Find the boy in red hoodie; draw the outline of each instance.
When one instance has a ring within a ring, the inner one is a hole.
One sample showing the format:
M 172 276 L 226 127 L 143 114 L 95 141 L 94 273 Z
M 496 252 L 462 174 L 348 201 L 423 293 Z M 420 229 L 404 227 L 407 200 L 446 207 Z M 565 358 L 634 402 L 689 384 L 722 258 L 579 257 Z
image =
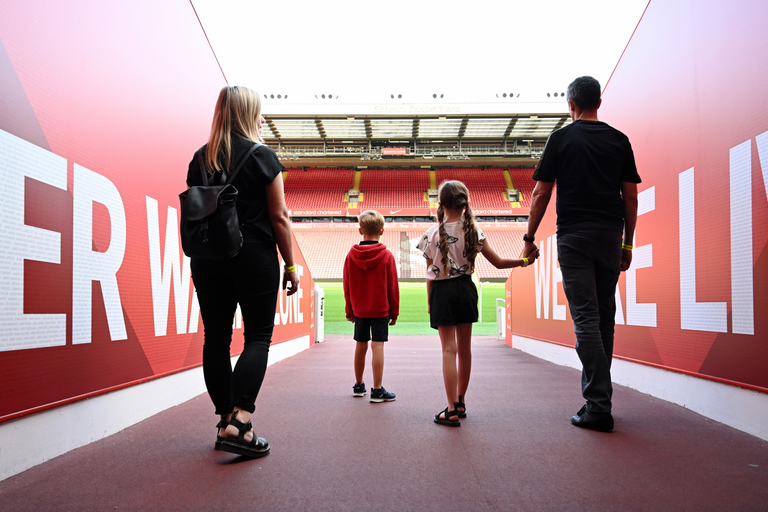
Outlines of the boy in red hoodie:
M 388 338 L 388 325 L 395 325 L 399 312 L 399 287 L 395 261 L 391 252 L 379 241 L 384 231 L 384 218 L 379 212 L 368 210 L 359 215 L 359 232 L 364 237 L 361 243 L 352 247 L 346 258 L 343 271 L 343 285 L 346 307 L 346 318 L 355 323 L 354 338 L 357 342 L 354 360 L 354 367 L 356 382 L 353 388 L 353 396 L 362 398 L 366 393 L 363 376 L 368 345 L 368 341 L 372 339 L 372 365 L 374 386 L 371 390 L 370 402 L 378 403 L 395 400 L 396 394 L 383 389 L 382 382 L 384 359 L 383 347 Z

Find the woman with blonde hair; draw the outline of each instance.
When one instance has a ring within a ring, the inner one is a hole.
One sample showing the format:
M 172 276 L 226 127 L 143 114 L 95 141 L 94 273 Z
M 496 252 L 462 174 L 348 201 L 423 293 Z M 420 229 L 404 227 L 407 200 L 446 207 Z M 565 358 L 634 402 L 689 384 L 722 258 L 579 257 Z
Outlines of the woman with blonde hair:
M 261 128 L 264 122 L 261 112 L 261 100 L 257 93 L 245 87 L 228 86 L 221 89 L 215 108 L 210 136 L 207 144 L 200 148 L 210 184 L 223 184 L 233 169 L 242 165 L 231 184 L 239 191 L 236 207 L 244 242 L 238 254 L 226 260 L 191 259 L 191 269 L 204 326 L 203 367 L 205 383 L 210 397 L 219 416 L 216 448 L 255 459 L 267 455 L 270 449 L 268 442 L 254 434 L 251 418 L 255 410 L 255 402 L 265 375 L 274 322 L 277 297 L 280 287 L 279 248 L 285 267 L 281 284 L 289 296 L 298 291 L 299 280 L 293 259 L 291 225 L 283 194 L 282 166 L 273 150 L 262 144 Z M 244 348 L 233 371 L 230 356 L 233 320 L 238 304 L 241 310 L 244 326 Z M 197 153 L 189 164 L 187 183 L 190 187 L 204 184 Z
M 469 384 L 472 358 L 471 347 L 472 323 L 478 321 L 478 294 L 471 276 L 474 270 L 476 256 L 480 253 L 496 268 L 509 268 L 525 266 L 538 257 L 538 248 L 522 259 L 503 258 L 494 251 L 485 235 L 476 225 L 474 216 L 469 203 L 469 191 L 461 181 L 444 181 L 438 189 L 438 225 L 431 227 L 421 239 L 418 245 L 427 261 L 427 278 L 428 306 L 431 327 L 437 329 L 442 347 L 442 368 L 448 407 L 434 416 L 434 423 L 454 427 L 460 426 L 460 419 L 467 416 L 464 398 Z

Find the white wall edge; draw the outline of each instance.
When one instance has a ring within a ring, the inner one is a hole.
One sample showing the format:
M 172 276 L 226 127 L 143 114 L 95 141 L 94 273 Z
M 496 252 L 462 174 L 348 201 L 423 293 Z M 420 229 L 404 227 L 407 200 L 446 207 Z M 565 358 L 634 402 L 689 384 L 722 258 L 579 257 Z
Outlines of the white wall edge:
M 0 423 L 0 481 L 5 479 L 72 450 L 109 436 L 167 409 L 180 404 L 206 392 L 201 366 L 188 370 L 111 392 L 5 422 Z M 310 336 L 306 335 L 270 346 L 269 366 L 310 348 Z M 31 438 L 46 441 L 31 443 L 20 443 L 19 439 Z M 237 357 L 233 357 L 232 363 L 236 363 Z
M 613 382 L 684 407 L 699 414 L 762 439 L 768 440 L 768 394 L 647 365 L 614 358 L 611 371 Z M 561 365 L 581 370 L 581 364 L 575 349 L 524 337 L 512 335 L 512 347 L 537 357 Z

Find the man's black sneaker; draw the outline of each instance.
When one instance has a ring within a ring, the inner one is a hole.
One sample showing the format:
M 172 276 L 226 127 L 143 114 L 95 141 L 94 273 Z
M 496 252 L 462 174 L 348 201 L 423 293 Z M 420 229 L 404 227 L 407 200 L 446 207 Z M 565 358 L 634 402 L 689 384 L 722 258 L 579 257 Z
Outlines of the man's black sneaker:
M 359 383 L 361 384 L 354 384 L 353 389 L 353 396 L 356 397 L 363 397 L 366 393 L 366 388 L 364 383 Z
M 374 403 L 378 403 L 392 401 L 396 400 L 396 393 L 388 392 L 383 386 L 380 388 L 371 390 L 370 402 Z
M 612 415 L 609 413 L 598 415 L 594 415 L 588 412 L 585 404 L 577 413 L 577 414 L 571 417 L 571 423 L 576 426 L 583 428 L 604 432 L 611 432 L 614 428 L 614 421 Z

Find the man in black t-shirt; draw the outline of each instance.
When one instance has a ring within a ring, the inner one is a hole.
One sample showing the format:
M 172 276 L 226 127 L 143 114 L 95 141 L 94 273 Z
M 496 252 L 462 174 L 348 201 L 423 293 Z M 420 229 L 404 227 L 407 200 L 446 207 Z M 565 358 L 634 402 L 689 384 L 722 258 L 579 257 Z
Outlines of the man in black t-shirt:
M 551 134 L 533 176 L 537 183 L 533 191 L 524 254 L 535 249 L 534 236 L 549 203 L 555 182 L 557 182 L 557 247 L 564 291 L 567 298 L 576 336 L 576 351 L 582 363 L 582 394 L 587 402 L 570 421 L 577 426 L 605 432 L 613 430 L 614 422 L 611 413 L 612 386 L 610 372 L 613 349 L 616 286 L 620 272 L 629 269 L 637 214 L 637 185 L 640 181 L 630 143 L 623 133 L 598 120 L 597 111 L 601 103 L 599 82 L 592 77 L 584 76 L 573 81 L 567 88 L 567 102 L 573 123 Z

